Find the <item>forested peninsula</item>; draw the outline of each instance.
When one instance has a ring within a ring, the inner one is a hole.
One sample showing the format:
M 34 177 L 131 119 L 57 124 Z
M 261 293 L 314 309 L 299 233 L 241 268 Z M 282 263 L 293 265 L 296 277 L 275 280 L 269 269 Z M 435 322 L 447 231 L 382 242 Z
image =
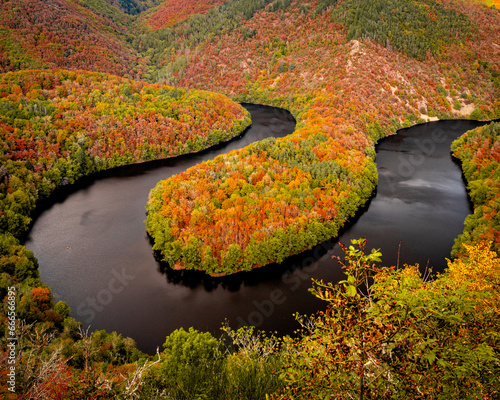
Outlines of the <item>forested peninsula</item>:
M 227 275 L 280 261 L 337 234 L 342 225 L 368 200 L 377 184 L 374 144 L 402 127 L 437 119 L 466 118 L 485 120 L 500 118 L 500 14 L 493 1 L 457 0 L 376 1 L 346 0 L 295 1 L 291 0 L 200 0 L 187 6 L 178 1 L 144 0 L 10 0 L 0 3 L 0 232 L 0 292 L 2 300 L 1 395 L 8 399 L 102 399 L 195 398 L 230 399 L 349 398 L 494 399 L 500 394 L 500 318 L 499 123 L 472 130 L 453 143 L 452 152 L 461 162 L 475 212 L 466 219 L 464 234 L 458 238 L 446 273 L 431 278 L 421 276 L 416 266 L 380 267 L 382 256 L 361 239 L 345 247 L 345 279 L 337 284 L 314 282 L 312 294 L 328 303 L 327 311 L 311 317 L 296 316 L 303 329 L 295 338 L 267 335 L 249 327 L 233 331 L 227 325 L 221 338 L 182 327 L 169 335 L 157 356 L 140 353 L 132 339 L 101 331 L 92 332 L 70 316 L 71 311 L 63 300 L 54 304 L 52 290 L 40 281 L 36 257 L 18 241 L 30 226 L 32 211 L 58 187 L 75 183 L 79 178 L 104 169 L 197 151 L 240 134 L 250 123 L 248 114 L 236 101 L 278 106 L 290 110 L 298 122 L 294 133 L 285 138 L 264 140 L 201 164 L 161 182 L 151 191 L 146 225 L 156 248 L 173 268 L 201 270 L 211 275 Z

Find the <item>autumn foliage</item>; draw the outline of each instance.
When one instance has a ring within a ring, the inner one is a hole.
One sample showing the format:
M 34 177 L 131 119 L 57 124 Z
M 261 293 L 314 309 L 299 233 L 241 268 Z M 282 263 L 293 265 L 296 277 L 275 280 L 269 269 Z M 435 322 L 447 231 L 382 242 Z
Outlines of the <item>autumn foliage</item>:
M 495 6 L 495 7 L 500 9 L 500 1 L 498 0 L 478 0 L 481 1 L 487 5 L 490 6 Z
M 2 139 L 7 148 L 5 154 L 8 159 L 29 161 L 36 172 L 48 169 L 47 164 L 53 163 L 60 157 L 67 157 L 76 136 L 83 134 L 78 140 L 83 141 L 91 158 L 105 165 L 114 165 L 163 158 L 205 148 L 240 133 L 249 124 L 248 113 L 240 106 L 217 94 L 206 92 L 192 91 L 128 80 L 105 74 L 89 73 L 82 71 L 72 72 L 60 70 L 48 72 L 34 70 L 0 75 L 0 95 L 4 112 L 1 119 L 4 124 Z
M 323 134 L 315 134 L 304 127 L 298 129 L 292 136 L 281 139 L 267 139 L 239 151 L 234 151 L 198 166 L 158 184 L 151 193 L 148 205 L 147 229 L 155 240 L 155 247 L 172 266 L 204 270 L 211 275 L 226 274 L 283 261 L 285 257 L 295 254 L 337 234 L 339 228 L 371 194 L 377 181 L 373 160 L 361 150 L 367 146 L 366 138 L 356 135 L 337 141 Z
M 346 257 L 341 262 L 347 278 L 337 284 L 315 281 L 311 293 L 328 303 L 327 310 L 310 318 L 303 316 L 299 317 L 307 331 L 305 335 L 297 341 L 288 363 L 281 371 L 286 387 L 270 397 L 274 399 L 364 398 L 461 399 L 468 398 L 495 399 L 499 392 L 498 376 L 500 369 L 497 349 L 500 343 L 499 330 L 499 257 L 488 249 L 488 244 L 481 243 L 467 247 L 467 254 L 462 261 L 449 262 L 449 272 L 434 279 L 426 279 L 421 276 L 418 266 L 405 266 L 401 268 L 382 268 L 378 264 L 380 252 L 365 253 L 365 240 L 353 240 L 353 245 L 345 246 Z
M 467 132 L 453 143 L 452 148 L 454 155 L 460 159 L 465 177 L 468 183 L 468 190 L 474 205 L 474 213 L 466 218 L 464 231 L 456 241 L 454 248 L 454 255 L 460 254 L 464 250 L 461 246 L 462 242 L 469 244 L 481 241 L 491 242 L 492 248 L 500 255 L 500 123 L 493 123 Z
M 130 34 L 127 27 L 127 16 L 116 8 L 112 8 L 103 0 L 92 2 L 81 2 L 65 0 L 11 0 L 0 3 L 0 73 L 22 69 L 58 68 L 73 69 L 81 69 L 104 72 L 135 78 L 139 78 L 144 71 L 144 63 L 141 57 L 125 40 Z
M 179 89 L 161 85 L 129 80 L 106 74 L 64 70 L 46 71 L 29 70 L 0 75 L 0 138 L 2 149 L 2 159 L 0 191 L 0 229 L 18 236 L 29 226 L 29 216 L 38 200 L 49 195 L 55 187 L 74 182 L 81 176 L 111 167 L 162 158 L 197 151 L 239 135 L 250 123 L 249 114 L 244 108 L 219 94 Z
M 141 356 L 132 339 L 125 339 L 115 333 L 95 332 L 89 337 L 84 337 L 80 323 L 69 317 L 70 309 L 63 301 L 54 304 L 51 292 L 39 279 L 37 262 L 33 254 L 20 244 L 18 239 L 29 226 L 32 212 L 40 200 L 49 196 L 56 187 L 73 183 L 81 177 L 90 173 L 124 164 L 147 161 L 201 150 L 240 134 L 250 123 L 249 114 L 244 108 L 220 94 L 194 90 L 176 89 L 168 86 L 135 81 L 103 73 L 61 70 L 24 70 L 0 74 L 0 296 L 3 301 L 3 315 L 0 321 L 0 332 L 4 338 L 7 331 L 6 305 L 8 292 L 15 290 L 17 393 L 25 393 L 27 398 L 39 399 L 52 398 L 94 399 L 115 398 L 115 386 L 121 386 L 120 393 L 137 389 L 137 384 L 124 378 L 137 372 L 137 366 L 107 369 L 111 365 L 121 365 L 135 361 Z M 0 392 L 6 398 L 14 398 L 3 385 Z M 0 354 L 3 363 L 9 353 L 3 345 Z
M 490 250 L 491 242 L 478 241 L 477 244 L 463 244 L 464 252 L 461 258 L 448 262 L 448 274 L 451 280 L 455 282 L 458 286 L 464 286 L 471 290 L 477 290 L 486 292 L 490 294 L 492 298 L 498 300 L 500 292 L 500 259 L 495 251 Z M 500 313 L 500 308 L 495 311 Z M 485 301 L 490 303 L 490 300 Z
M 161 4 L 155 12 L 147 19 L 147 23 L 153 30 L 157 30 L 166 27 L 170 26 L 178 22 L 188 19 L 191 15 L 204 13 L 211 8 L 227 1 L 228 0 L 199 0 L 193 1 L 173 0 L 169 0 Z
M 26 398 L 167 398 L 176 390 L 180 398 L 259 398 L 279 389 L 271 398 L 477 398 L 498 398 L 498 237 L 498 125 L 477 129 L 459 140 L 453 150 L 462 162 L 476 212 L 467 221 L 457 260 L 449 262 L 449 271 L 434 280 L 424 281 L 415 267 L 375 269 L 370 258 L 352 249 L 346 279 L 338 285 L 317 282 L 313 293 L 330 304 L 326 312 L 315 316 L 307 334 L 294 341 L 264 341 L 244 329 L 226 350 L 214 338 L 194 331 L 172 333 L 158 361 L 138 352 L 132 339 L 99 331 L 86 336 L 64 302 L 54 303 L 49 289 L 39 280 L 36 258 L 17 239 L 29 228 L 31 211 L 59 185 L 71 184 L 84 175 L 106 168 L 196 151 L 239 134 L 249 123 L 247 112 L 218 92 L 237 100 L 286 107 L 298 121 L 295 133 L 283 139 L 268 139 L 201 164 L 160 183 L 150 193 L 146 226 L 163 258 L 174 268 L 200 269 L 212 275 L 224 275 L 280 261 L 338 233 L 339 228 L 368 200 L 376 185 L 374 142 L 400 128 L 435 118 L 491 119 L 500 117 L 500 13 L 490 6 L 497 0 L 337 1 L 245 0 L 188 2 L 147 0 L 7 0 L 0 3 L 0 292 L 3 303 L 0 337 L 7 332 L 7 288 L 16 288 L 19 393 Z M 133 13 L 150 8 L 135 20 L 120 10 Z M 362 289 L 364 273 L 375 285 Z M 3 339 L 0 359 L 9 357 Z M 140 378 L 144 368 L 154 366 L 145 379 Z M 193 359 L 215 368 L 198 368 Z M 144 78 L 156 84 L 124 78 Z M 0 394 L 7 398 L 7 389 L 2 385 Z
M 468 3 L 435 1 L 433 12 L 425 2 L 364 3 L 363 8 L 356 8 L 357 1 L 327 2 L 331 7 L 316 7 L 282 1 L 257 12 L 247 21 L 238 12 L 225 17 L 241 21 L 237 29 L 228 21 L 227 34 L 223 29 L 218 40 L 208 39 L 196 46 L 197 33 L 188 25 L 178 27 L 171 37 L 175 43 L 164 53 L 158 74 L 176 85 L 220 91 L 240 100 L 281 106 L 290 109 L 298 121 L 296 132 L 284 139 L 267 140 L 194 167 L 182 174 L 157 185 L 150 195 L 147 228 L 164 259 L 174 268 L 202 269 L 212 275 L 228 274 L 282 260 L 336 234 L 345 221 L 368 199 L 376 185 L 373 144 L 379 139 L 401 127 L 427 121 L 433 117 L 446 118 L 470 115 L 482 119 L 499 115 L 500 65 L 491 39 L 500 37 L 499 12 Z M 425 34 L 396 37 L 391 31 L 402 25 L 420 32 L 425 21 Z M 387 18 L 372 31 L 361 23 Z M 208 13 L 200 29 L 207 29 L 214 16 Z M 472 64 L 472 53 L 479 61 Z

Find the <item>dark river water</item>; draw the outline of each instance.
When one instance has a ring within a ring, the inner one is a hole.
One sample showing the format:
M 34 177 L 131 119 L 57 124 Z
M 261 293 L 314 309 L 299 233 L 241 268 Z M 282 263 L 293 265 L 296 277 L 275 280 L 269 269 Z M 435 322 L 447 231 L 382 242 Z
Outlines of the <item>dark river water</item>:
M 210 278 L 202 274 L 172 271 L 156 261 L 145 228 L 145 206 L 149 192 L 157 182 L 200 162 L 270 136 L 281 137 L 293 132 L 296 122 L 287 111 L 266 106 L 245 105 L 252 114 L 252 127 L 241 137 L 198 154 L 116 169 L 82 181 L 64 193 L 59 192 L 50 206 L 43 210 L 37 218 L 24 244 L 38 257 L 42 281 L 52 287 L 55 301 L 64 300 L 72 309 L 72 316 L 93 330 L 102 329 L 134 338 L 141 350 L 152 353 L 165 342 L 165 337 L 179 327 L 191 327 L 219 336 L 222 323 L 227 319 L 234 329 L 244 324 L 283 334 L 291 333 L 299 327 L 293 316 L 295 312 L 310 314 L 325 306 L 308 292 L 313 278 L 337 281 L 342 277 L 342 271 L 331 255 L 341 255 L 336 238 L 326 242 L 311 250 L 288 259 L 281 265 L 273 266 L 223 279 Z M 343 231 L 339 240 L 347 245 L 351 238 L 367 237 L 369 248 L 381 248 L 384 265 L 419 263 L 423 269 L 427 265 L 437 271 L 444 270 L 455 238 L 462 232 L 464 219 L 471 211 L 460 168 L 450 155 L 450 144 L 457 136 L 481 124 L 473 121 L 441 121 L 407 129 L 381 141 L 377 147 L 379 183 L 376 194 Z

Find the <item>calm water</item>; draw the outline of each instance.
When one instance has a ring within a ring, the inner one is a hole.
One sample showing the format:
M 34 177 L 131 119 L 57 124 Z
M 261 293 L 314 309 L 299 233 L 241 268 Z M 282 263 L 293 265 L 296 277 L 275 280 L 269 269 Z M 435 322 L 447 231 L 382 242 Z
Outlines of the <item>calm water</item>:
M 270 267 L 224 279 L 213 279 L 201 274 L 170 271 L 155 260 L 145 229 L 145 206 L 149 192 L 157 182 L 200 162 L 270 136 L 281 137 L 293 132 L 296 123 L 288 112 L 270 107 L 246 105 L 252 114 L 253 125 L 242 137 L 199 154 L 118 169 L 84 181 L 67 193 L 59 193 L 55 202 L 39 215 L 25 243 L 39 260 L 42 281 L 53 287 L 55 300 L 64 300 L 70 305 L 73 317 L 94 329 L 107 329 L 135 339 L 140 349 L 152 353 L 164 342 L 166 336 L 179 327 L 192 327 L 219 335 L 222 322 L 227 319 L 233 327 L 249 324 L 281 333 L 291 333 L 298 328 L 292 313 L 310 314 L 325 306 L 308 293 L 312 278 L 336 281 L 343 275 L 339 267 L 331 258 L 332 254 L 340 255 L 339 247 L 334 240 L 323 243 L 312 250 L 286 260 L 282 265 Z M 347 244 L 351 238 L 367 237 L 369 247 L 382 248 L 384 263 L 394 265 L 398 262 L 432 266 L 436 270 L 443 270 L 455 238 L 462 231 L 464 218 L 471 211 L 459 166 L 451 159 L 449 147 L 453 140 L 479 123 L 450 121 L 428 124 L 401 131 L 396 135 L 381 141 L 377 149 L 377 161 L 380 179 L 376 195 L 343 232 L 340 241 Z

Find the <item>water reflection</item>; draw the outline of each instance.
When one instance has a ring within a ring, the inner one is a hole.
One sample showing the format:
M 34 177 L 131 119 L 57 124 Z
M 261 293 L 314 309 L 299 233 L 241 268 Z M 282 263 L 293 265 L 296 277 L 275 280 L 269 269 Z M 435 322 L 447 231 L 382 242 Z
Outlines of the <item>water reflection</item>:
M 174 270 L 165 262 L 161 261 L 161 256 L 156 251 L 155 255 L 158 265 L 158 271 L 165 275 L 166 280 L 169 284 L 182 285 L 192 289 L 202 287 L 207 291 L 212 291 L 219 287 L 234 292 L 240 290 L 241 286 L 249 287 L 256 286 L 267 281 L 273 281 L 281 279 L 286 274 L 290 274 L 299 269 L 307 268 L 312 264 L 316 262 L 326 255 L 328 250 L 331 250 L 337 241 L 334 237 L 327 241 L 320 243 L 311 250 L 307 250 L 300 254 L 289 257 L 281 263 L 274 263 L 249 271 L 243 271 L 229 276 L 217 277 L 213 277 L 201 271 L 189 270 Z

